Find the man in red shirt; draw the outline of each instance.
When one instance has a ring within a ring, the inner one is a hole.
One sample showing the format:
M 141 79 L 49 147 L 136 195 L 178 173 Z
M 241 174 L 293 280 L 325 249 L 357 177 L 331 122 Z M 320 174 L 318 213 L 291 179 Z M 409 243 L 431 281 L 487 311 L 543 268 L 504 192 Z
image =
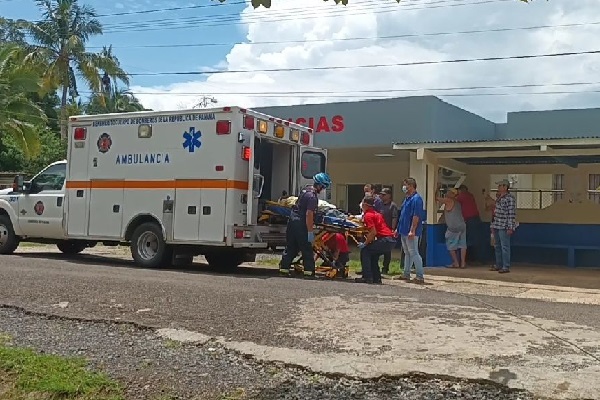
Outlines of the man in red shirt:
M 356 278 L 355 282 L 374 284 L 381 284 L 382 282 L 379 264 L 379 258 L 384 254 L 393 250 L 396 243 L 393 232 L 387 225 L 382 214 L 375 210 L 375 198 L 372 196 L 365 196 L 362 203 L 363 215 L 363 223 L 369 230 L 364 242 L 359 244 L 362 269 L 362 278 Z
M 456 199 L 461 205 L 462 212 L 466 225 L 466 237 L 468 249 L 467 254 L 473 254 L 473 261 L 484 262 L 485 255 L 483 248 L 483 243 L 485 243 L 482 239 L 487 236 L 484 235 L 482 229 L 482 223 L 475 198 L 473 194 L 469 192 L 467 186 L 463 184 L 459 188 L 459 193 Z
M 340 233 L 336 233 L 331 235 L 325 242 L 325 244 L 332 253 L 333 258 L 335 267 L 342 276 L 344 276 L 346 266 L 349 261 L 349 249 L 346 236 Z

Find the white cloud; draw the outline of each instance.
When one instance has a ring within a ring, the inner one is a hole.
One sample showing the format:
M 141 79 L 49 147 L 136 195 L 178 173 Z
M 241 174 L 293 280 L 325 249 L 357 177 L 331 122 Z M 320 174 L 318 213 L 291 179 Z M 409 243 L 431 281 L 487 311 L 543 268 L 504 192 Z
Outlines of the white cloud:
M 420 0 L 404 1 L 399 5 L 392 1 L 376 0 L 350 0 L 348 7 L 336 6 L 333 1 L 311 0 L 273 0 L 273 8 L 253 10 L 249 4 L 240 17 L 247 24 L 247 41 L 234 46 L 219 67 L 234 70 L 322 67 L 342 65 L 388 64 L 430 60 L 438 60 L 596 50 L 600 25 L 490 33 L 410 37 L 399 39 L 381 39 L 391 35 L 442 32 L 595 22 L 600 21 L 600 8 L 597 0 L 537 0 L 528 5 L 517 1 L 497 1 L 476 5 L 452 6 L 469 2 L 453 0 Z M 457 97 L 443 96 L 448 91 L 365 93 L 361 91 L 508 85 L 598 81 L 600 55 L 396 67 L 261 73 L 228 73 L 211 75 L 203 81 L 185 81 L 163 87 L 132 87 L 133 92 L 158 93 L 137 95 L 146 106 L 158 110 L 190 107 L 202 97 L 185 94 L 211 94 L 218 98 L 220 105 L 239 105 L 249 107 L 358 100 L 362 98 L 435 94 L 447 101 L 496 121 L 503 121 L 507 111 L 598 106 L 600 95 L 591 93 L 583 94 Z M 517 93 L 600 89 L 600 85 L 589 86 L 528 88 L 518 89 L 460 90 L 452 93 Z M 336 92 L 338 96 L 302 97 L 289 92 Z M 309 41 L 283 44 L 253 44 L 259 41 Z M 335 39 L 371 36 L 378 39 L 340 41 Z M 282 93 L 285 97 L 260 96 L 261 93 Z M 241 91 L 257 95 L 239 95 Z M 356 91 L 350 95 L 340 93 L 349 91 Z M 335 18 L 324 17 L 333 14 Z

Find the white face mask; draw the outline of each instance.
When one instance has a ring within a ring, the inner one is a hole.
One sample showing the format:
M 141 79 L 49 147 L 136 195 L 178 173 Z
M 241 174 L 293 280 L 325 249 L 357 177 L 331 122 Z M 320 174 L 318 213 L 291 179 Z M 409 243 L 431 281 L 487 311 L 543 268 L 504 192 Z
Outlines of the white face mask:
M 406 185 L 402 186 L 402 191 L 403 193 L 407 193 L 408 191 L 408 189 Z

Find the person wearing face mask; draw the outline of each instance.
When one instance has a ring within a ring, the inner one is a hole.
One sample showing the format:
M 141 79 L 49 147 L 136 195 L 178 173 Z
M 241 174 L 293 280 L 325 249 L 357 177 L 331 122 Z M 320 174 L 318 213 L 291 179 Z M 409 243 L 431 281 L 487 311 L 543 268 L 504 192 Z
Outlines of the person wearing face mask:
M 417 184 L 414 178 L 408 177 L 403 182 L 402 190 L 406 195 L 400 209 L 400 216 L 396 234 L 401 237 L 402 247 L 405 255 L 404 270 L 402 280 L 409 282 L 412 280 L 410 274 L 413 263 L 416 270 L 416 278 L 413 282 L 419 284 L 424 284 L 424 274 L 423 261 L 418 249 L 419 241 L 423 228 L 422 222 L 424 213 L 423 199 L 417 191 Z
M 304 268 L 304 276 L 307 278 L 314 278 L 315 274 L 315 263 L 312 246 L 315 239 L 315 235 L 313 231 L 315 214 L 318 208 L 318 193 L 331 186 L 331 180 L 328 174 L 324 173 L 318 173 L 313 178 L 313 185 L 304 188 L 298 197 L 296 204 L 292 207 L 292 211 L 288 223 L 286 233 L 286 248 L 283 254 L 280 266 L 280 274 L 289 276 L 291 265 L 298 252 L 301 252 Z
M 381 213 L 383 208 L 383 201 L 379 195 L 374 193 L 376 192 L 375 191 L 372 184 L 365 184 L 364 189 L 364 196 L 373 197 L 374 199 L 374 210 Z M 362 213 L 362 199 L 359 205 Z

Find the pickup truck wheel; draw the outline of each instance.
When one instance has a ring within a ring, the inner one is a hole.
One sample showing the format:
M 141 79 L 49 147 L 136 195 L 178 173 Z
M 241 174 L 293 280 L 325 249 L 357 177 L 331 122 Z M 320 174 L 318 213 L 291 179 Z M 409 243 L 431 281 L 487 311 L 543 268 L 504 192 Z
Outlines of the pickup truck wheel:
M 57 248 L 63 253 L 68 255 L 72 255 L 80 253 L 88 247 L 87 242 L 73 241 L 64 241 L 57 244 Z
M 231 272 L 244 262 L 244 254 L 240 252 L 221 252 L 217 253 L 209 253 L 204 255 L 210 267 L 216 270 Z
M 137 227 L 133 233 L 131 241 L 131 250 L 132 256 L 137 264 L 143 267 L 150 268 L 156 268 L 170 265 L 172 254 L 171 250 L 164 241 L 161 229 L 156 223 L 149 222 L 144 223 Z
M 9 217 L 5 215 L 0 215 L 0 254 L 12 254 L 17 248 L 19 244 L 19 240 L 14 231 L 12 223 Z

